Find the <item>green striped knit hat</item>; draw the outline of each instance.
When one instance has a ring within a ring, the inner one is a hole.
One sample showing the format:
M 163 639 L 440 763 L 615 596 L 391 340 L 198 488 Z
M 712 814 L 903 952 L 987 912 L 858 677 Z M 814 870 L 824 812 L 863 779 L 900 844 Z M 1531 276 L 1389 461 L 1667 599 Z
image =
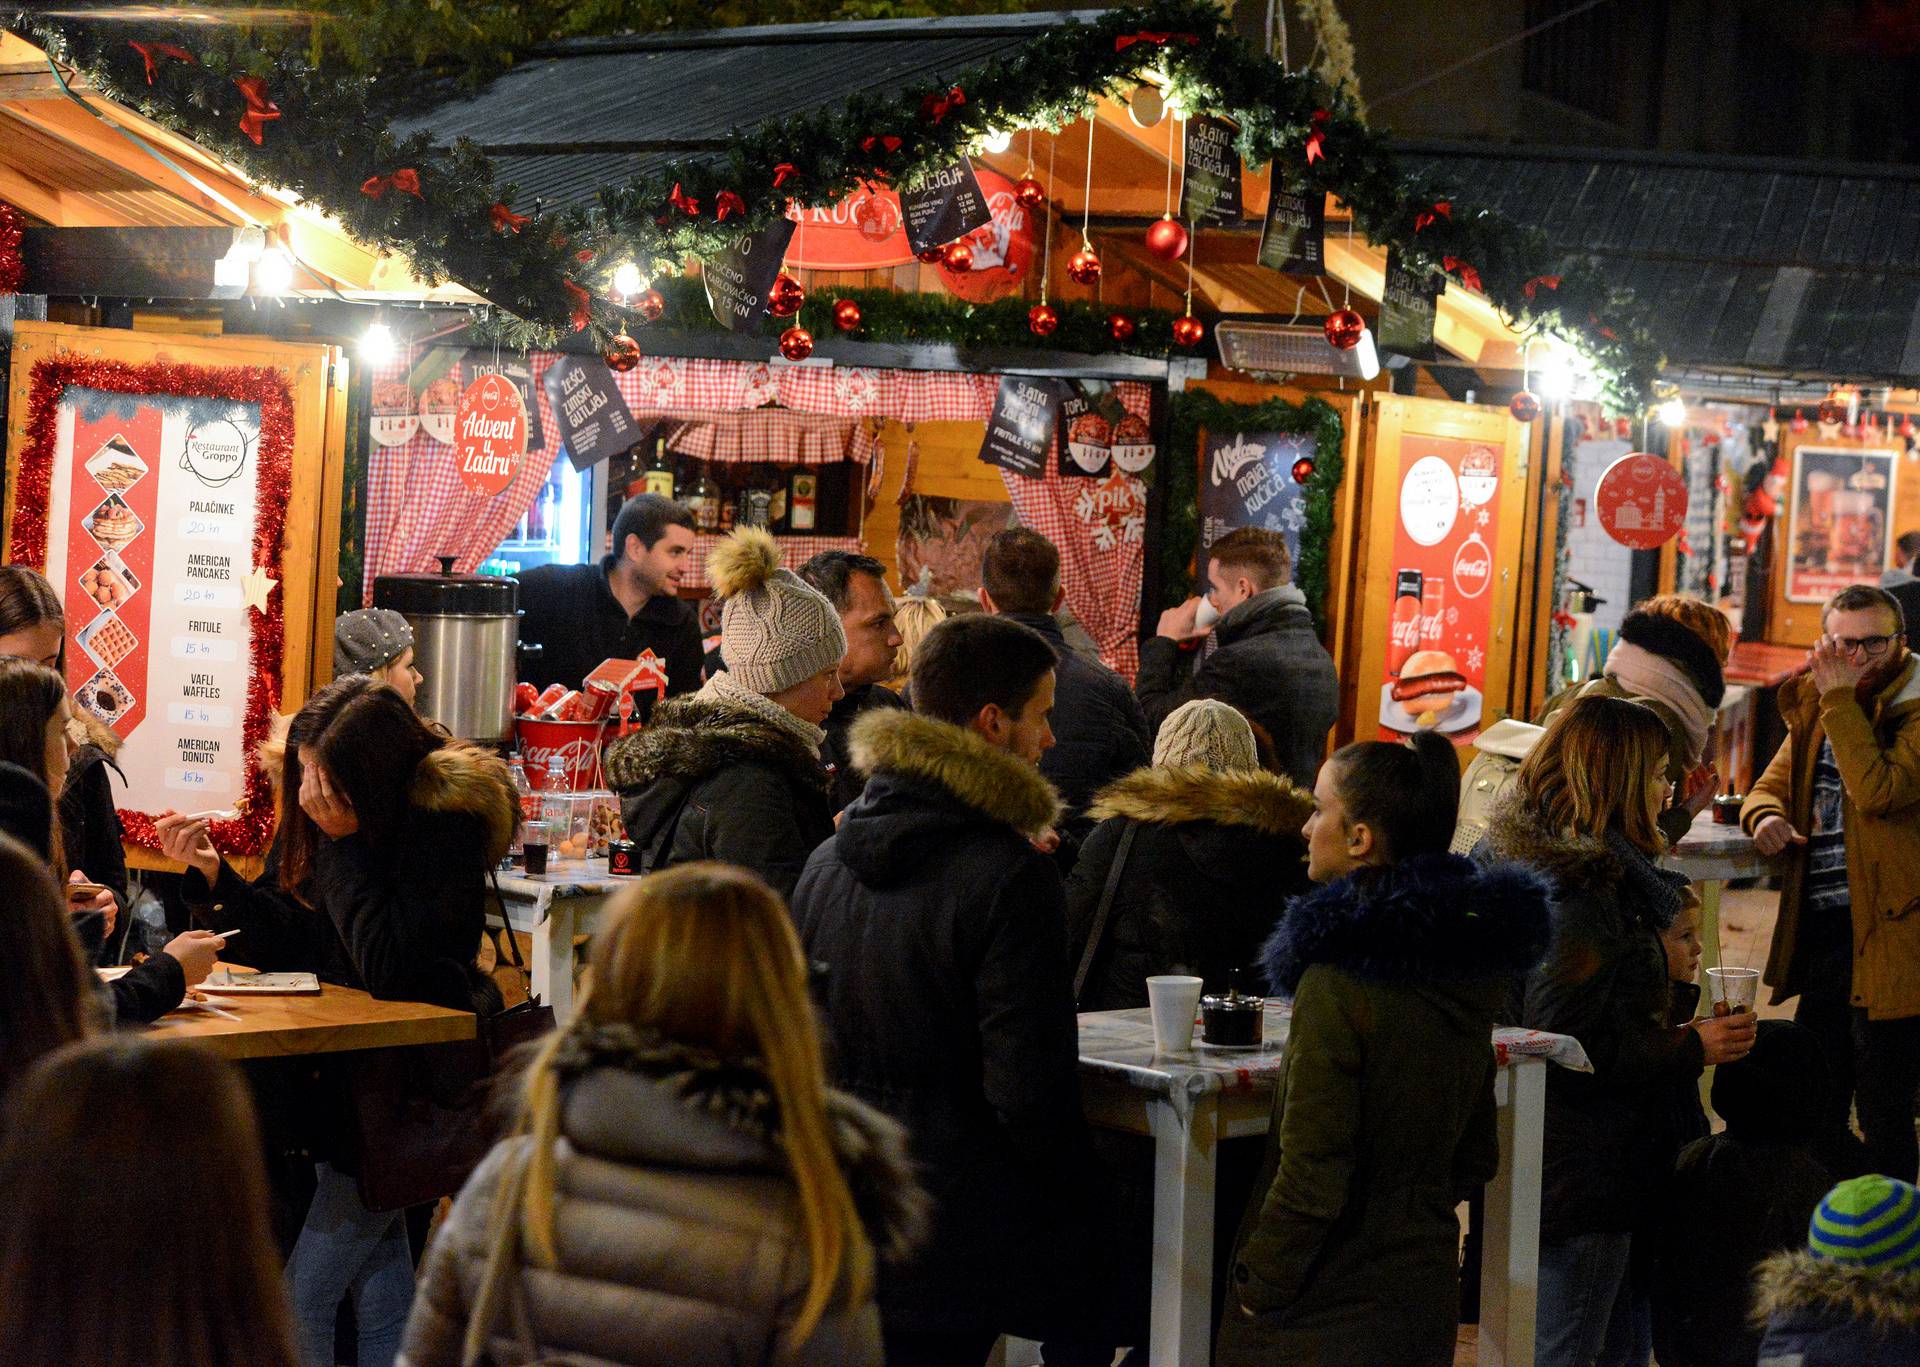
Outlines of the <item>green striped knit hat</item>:
M 1815 1257 L 1859 1266 L 1891 1269 L 1907 1267 L 1920 1260 L 1920 1191 L 1908 1183 L 1876 1174 L 1841 1182 L 1831 1190 L 1816 1209 L 1809 1227 L 1809 1250 Z

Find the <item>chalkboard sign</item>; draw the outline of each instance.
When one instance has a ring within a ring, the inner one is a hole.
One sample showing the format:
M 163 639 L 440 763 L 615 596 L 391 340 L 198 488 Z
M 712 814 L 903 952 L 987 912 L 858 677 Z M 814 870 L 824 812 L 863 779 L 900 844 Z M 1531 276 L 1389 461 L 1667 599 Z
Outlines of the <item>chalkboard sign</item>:
M 1315 457 L 1315 440 L 1308 434 L 1201 432 L 1201 464 L 1197 499 L 1201 525 L 1197 554 L 1197 572 L 1204 583 L 1210 547 L 1230 532 L 1247 526 L 1281 531 L 1297 565 L 1305 516 L 1304 487 L 1292 478 L 1292 468 L 1299 459 Z
M 1061 395 L 1056 381 L 1039 377 L 1008 375 L 1002 377 L 979 454 L 980 460 L 1031 478 L 1043 475 L 1058 423 Z
M 909 247 L 916 253 L 950 242 L 992 222 L 992 213 L 969 161 L 963 158 L 952 164 L 934 169 L 899 189 Z
M 767 294 L 780 272 L 788 244 L 797 224 L 782 216 L 757 233 L 743 233 L 716 256 L 704 262 L 702 276 L 714 318 L 735 333 L 756 329 L 766 309 Z
M 1192 117 L 1186 125 L 1184 146 L 1185 170 L 1181 217 L 1189 222 L 1237 223 L 1242 215 L 1242 166 L 1235 144 L 1237 129 L 1227 120 L 1205 115 Z
M 582 470 L 632 447 L 643 434 L 604 363 L 596 359 L 588 360 L 565 354 L 546 371 L 542 382 L 572 466 Z
M 1380 350 L 1415 360 L 1435 360 L 1434 331 L 1438 300 L 1445 286 L 1444 276 L 1404 267 L 1393 250 L 1389 249 L 1385 272 L 1385 284 L 1379 316 L 1379 334 L 1377 341 Z
M 1285 188 L 1276 179 L 1270 196 L 1257 257 L 1259 264 L 1278 272 L 1317 275 L 1325 273 L 1324 240 L 1325 194 L 1317 189 Z

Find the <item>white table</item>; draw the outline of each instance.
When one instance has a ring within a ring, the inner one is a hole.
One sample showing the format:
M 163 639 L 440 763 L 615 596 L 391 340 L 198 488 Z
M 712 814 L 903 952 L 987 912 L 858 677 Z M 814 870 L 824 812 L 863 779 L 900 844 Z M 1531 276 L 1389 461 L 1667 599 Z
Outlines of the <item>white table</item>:
M 536 878 L 520 872 L 501 872 L 498 877 L 504 917 L 490 910 L 489 922 L 532 937 L 530 972 L 534 992 L 554 1010 L 557 1024 L 566 1024 L 573 1010 L 576 938 L 592 934 L 601 903 L 607 895 L 637 880 L 607 875 L 605 858 L 593 859 L 550 859 L 547 873 Z
M 1177 1055 L 1155 1055 L 1149 1013 L 1144 1009 L 1080 1015 L 1080 1072 L 1085 1109 L 1092 1124 L 1153 1137 L 1155 1147 L 1152 1292 L 1148 1348 L 1156 1367 L 1205 1367 L 1211 1360 L 1211 1298 L 1216 1146 L 1221 1139 L 1265 1134 L 1269 1128 L 1274 1083 L 1284 1052 L 1291 1006 L 1274 1001 L 1267 1006 L 1266 1045 L 1259 1053 L 1219 1053 L 1200 1049 Z M 1549 1060 L 1584 1072 L 1592 1069 L 1581 1046 L 1570 1037 L 1503 1028 L 1492 1036 L 1502 1065 L 1496 1079 L 1500 1172 L 1486 1190 L 1478 1360 L 1482 1367 L 1532 1367 L 1534 1346 L 1546 1066 Z

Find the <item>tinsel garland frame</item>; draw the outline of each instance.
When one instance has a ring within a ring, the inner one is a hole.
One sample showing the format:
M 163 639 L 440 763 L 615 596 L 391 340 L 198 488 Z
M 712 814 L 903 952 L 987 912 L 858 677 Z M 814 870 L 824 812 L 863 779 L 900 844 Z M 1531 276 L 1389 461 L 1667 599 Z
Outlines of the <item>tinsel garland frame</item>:
M 281 369 L 253 366 L 215 367 L 163 361 L 135 364 L 62 352 L 33 364 L 23 431 L 26 439 L 19 462 L 8 560 L 45 569 L 48 550 L 48 521 L 60 404 L 68 389 L 85 388 L 126 395 L 219 400 L 256 404 L 260 414 L 252 566 L 281 581 L 286 512 L 290 494 L 295 422 L 292 383 Z M 213 823 L 209 831 L 216 847 L 226 854 L 255 855 L 268 848 L 276 818 L 272 785 L 257 757 L 279 709 L 285 633 L 283 592 L 277 582 L 264 610 L 248 607 L 252 658 L 242 740 L 247 766 L 244 794 L 236 821 Z M 126 811 L 122 816 L 126 838 L 135 845 L 158 850 L 159 842 L 151 815 Z
M 1304 486 L 1304 521 L 1294 579 L 1305 597 L 1318 631 L 1325 638 L 1334 498 L 1344 474 L 1344 423 L 1333 405 L 1314 397 L 1297 404 L 1277 397 L 1257 404 L 1236 403 L 1197 388 L 1170 396 L 1169 450 L 1162 466 L 1167 472 L 1167 516 L 1162 542 L 1162 579 L 1167 597 L 1186 596 L 1193 586 L 1193 565 L 1199 537 L 1197 487 L 1200 432 L 1312 435 L 1314 443 L 1314 470 Z
M 0 203 L 0 295 L 15 295 L 24 281 L 25 274 L 22 250 L 26 217 L 11 204 Z

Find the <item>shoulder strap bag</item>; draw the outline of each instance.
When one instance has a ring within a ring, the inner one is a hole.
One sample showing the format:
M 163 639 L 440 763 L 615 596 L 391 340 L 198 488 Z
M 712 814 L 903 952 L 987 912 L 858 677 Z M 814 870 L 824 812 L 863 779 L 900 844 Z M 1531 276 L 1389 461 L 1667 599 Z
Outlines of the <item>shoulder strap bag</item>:
M 1138 826 L 1133 819 L 1125 819 L 1124 827 L 1099 900 L 1089 935 L 1074 977 L 1073 990 L 1075 1004 L 1078 1009 L 1086 982 L 1103 940 L 1113 904 Z

